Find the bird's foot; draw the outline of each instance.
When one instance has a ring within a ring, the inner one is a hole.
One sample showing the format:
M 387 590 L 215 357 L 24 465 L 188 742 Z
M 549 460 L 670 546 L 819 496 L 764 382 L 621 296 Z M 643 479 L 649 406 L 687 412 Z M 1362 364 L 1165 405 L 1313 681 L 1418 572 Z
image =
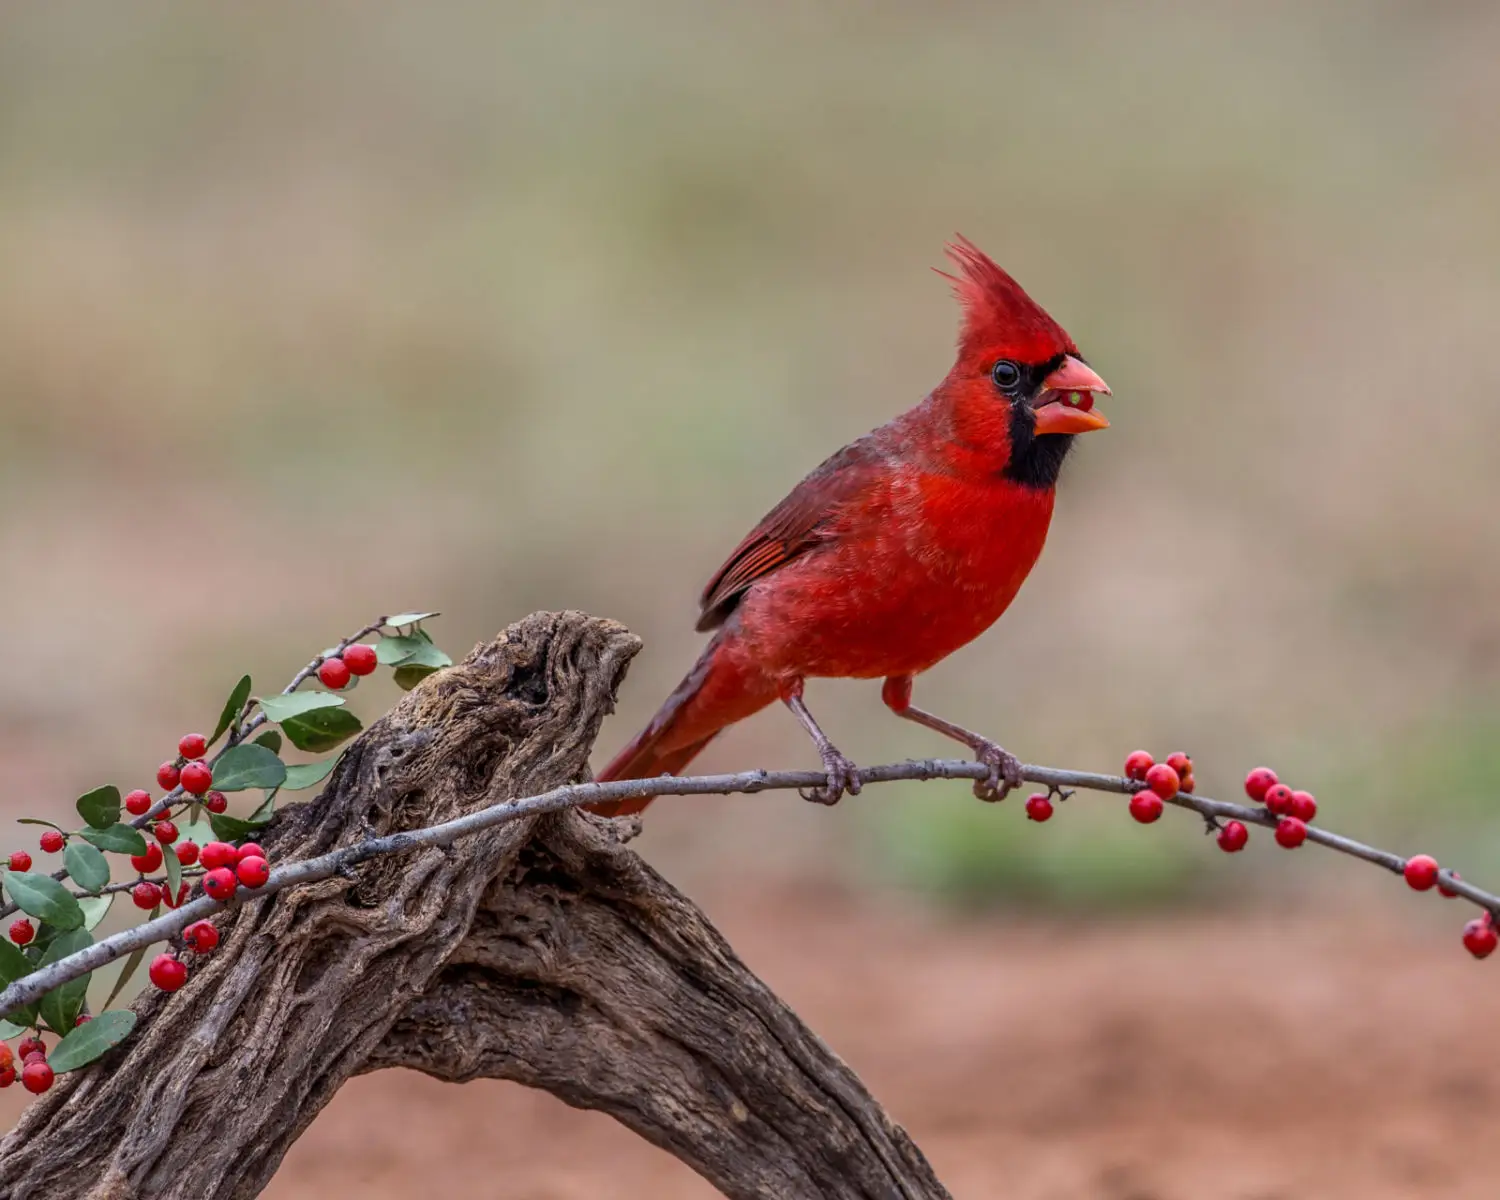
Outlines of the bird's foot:
M 862 783 L 856 764 L 830 745 L 820 750 L 828 781 L 824 787 L 798 790 L 804 800 L 830 806 L 839 802 L 845 792 L 851 795 L 859 795 Z
M 974 782 L 973 791 L 976 797 L 987 802 L 997 802 L 1004 799 L 1008 792 L 1023 785 L 1022 766 L 1021 760 L 996 743 L 982 738 L 974 748 L 976 760 L 990 769 L 987 776 Z

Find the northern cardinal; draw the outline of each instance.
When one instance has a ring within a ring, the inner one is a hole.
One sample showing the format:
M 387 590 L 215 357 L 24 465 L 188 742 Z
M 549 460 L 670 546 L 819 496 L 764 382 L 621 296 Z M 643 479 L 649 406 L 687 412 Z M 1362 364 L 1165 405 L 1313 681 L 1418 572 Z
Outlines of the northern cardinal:
M 963 310 L 957 360 L 945 379 L 918 405 L 832 455 L 765 516 L 715 574 L 702 594 L 699 631 L 717 630 L 699 659 L 643 731 L 598 774 L 598 780 L 647 778 L 681 771 L 721 730 L 779 699 L 790 708 L 813 740 L 827 773 L 827 785 L 806 796 L 829 804 L 860 789 L 858 770 L 825 736 L 802 700 L 806 677 L 884 678 L 882 700 L 896 714 L 962 743 L 992 770 L 974 786 L 981 799 L 996 799 L 1021 782 L 1019 760 L 993 741 L 911 705 L 912 679 L 985 631 L 1008 607 L 1042 552 L 1054 505 L 1055 485 L 1074 435 L 1108 427 L 1092 399 L 1110 390 L 1079 354 L 1072 338 L 1001 268 L 962 236 L 946 251 L 960 272 L 950 278 Z M 600 804 L 593 811 L 612 816 L 640 812 L 650 797 Z

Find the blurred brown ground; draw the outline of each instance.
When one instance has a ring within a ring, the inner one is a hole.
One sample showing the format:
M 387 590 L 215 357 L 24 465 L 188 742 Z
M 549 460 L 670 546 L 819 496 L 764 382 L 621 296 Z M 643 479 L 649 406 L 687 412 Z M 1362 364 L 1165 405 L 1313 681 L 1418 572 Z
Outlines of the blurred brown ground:
M 693 598 L 728 546 L 822 456 L 917 399 L 946 370 L 956 314 L 931 266 L 955 229 L 987 248 L 1061 319 L 1114 388 L 1111 431 L 1079 447 L 1042 565 L 1000 627 L 920 683 L 923 703 L 998 735 L 1029 760 L 1112 770 L 1135 745 L 1193 750 L 1205 792 L 1226 795 L 1262 759 L 1318 792 L 1330 824 L 1500 881 L 1500 473 L 1496 469 L 1500 302 L 1500 7 L 1480 4 L 866 4 L 719 6 L 643 3 L 186 6 L 161 2 L 11 6 L 0 24 L 0 605 L 0 816 L 57 815 L 100 780 L 139 786 L 182 731 L 207 725 L 242 669 L 267 685 L 380 609 L 440 607 L 435 633 L 456 654 L 534 607 L 576 607 L 622 619 L 646 639 L 600 753 L 642 721 L 695 654 Z M 662 804 L 639 848 L 721 920 L 744 953 L 871 1082 L 963 1196 L 1269 1197 L 1495 1195 L 1484 1154 L 1497 975 L 1461 958 L 1456 910 L 1313 852 L 1219 856 L 1186 821 L 1138 830 L 1107 800 L 1076 804 L 1043 830 L 945 788 L 890 788 L 828 814 L 786 797 Z M 520 1196 L 701 1196 L 702 1185 L 607 1122 L 504 1087 L 447 1088 L 392 1075 L 353 1084 L 296 1149 L 274 1193 L 467 1185 Z M 817 712 L 858 761 L 936 749 L 882 713 L 874 687 L 816 683 Z M 794 723 L 772 712 L 721 739 L 705 768 L 811 763 Z M 368 716 L 394 697 L 375 686 L 354 697 Z

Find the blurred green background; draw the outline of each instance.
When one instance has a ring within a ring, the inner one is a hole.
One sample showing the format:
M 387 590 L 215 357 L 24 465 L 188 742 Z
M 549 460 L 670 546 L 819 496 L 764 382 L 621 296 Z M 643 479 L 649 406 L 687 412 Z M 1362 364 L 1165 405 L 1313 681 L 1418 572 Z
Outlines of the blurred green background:
M 1231 796 L 1245 769 L 1265 760 L 1319 794 L 1329 823 L 1410 850 L 1452 851 L 1466 873 L 1500 872 L 1500 830 L 1490 785 L 1500 764 L 1500 534 L 1496 456 L 1500 136 L 1494 6 L 1457 4 L 703 5 L 656 0 L 630 5 L 10 5 L 0 21 L 0 605 L 10 685 L 0 690 L 0 811 L 54 815 L 100 780 L 140 786 L 184 730 L 206 726 L 242 668 L 268 685 L 375 612 L 440 607 L 434 634 L 455 655 L 533 608 L 577 607 L 623 620 L 646 639 L 596 763 L 643 721 L 696 655 L 694 598 L 705 579 L 760 514 L 827 453 L 919 399 L 949 366 L 956 313 L 933 267 L 954 230 L 985 246 L 1063 322 L 1114 388 L 1109 434 L 1087 440 L 1069 466 L 1047 555 L 997 629 L 918 683 L 922 703 L 997 736 L 1029 761 L 1112 771 L 1135 746 L 1193 752 L 1203 792 Z M 680 882 L 781 873 L 980 902 L 1115 909 L 1370 875 L 1351 863 L 1315 872 L 1264 844 L 1226 861 L 1188 820 L 1138 829 L 1115 800 L 1079 798 L 1044 828 L 973 802 L 958 785 L 877 789 L 828 813 L 787 796 L 662 801 L 640 846 Z M 810 696 L 835 740 L 863 762 L 944 750 L 882 712 L 876 686 L 819 682 Z M 786 713 L 771 710 L 716 743 L 704 768 L 813 764 L 811 751 Z M 356 700 L 370 714 L 393 697 L 372 688 Z

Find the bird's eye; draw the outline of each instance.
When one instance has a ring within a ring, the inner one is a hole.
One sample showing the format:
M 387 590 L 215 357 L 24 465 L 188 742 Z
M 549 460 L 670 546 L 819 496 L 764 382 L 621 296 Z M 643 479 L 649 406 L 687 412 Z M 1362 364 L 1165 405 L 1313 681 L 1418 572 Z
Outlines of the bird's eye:
M 1009 360 L 999 360 L 992 369 L 992 377 L 995 384 L 1002 392 L 1010 393 L 1021 383 L 1022 373 L 1017 364 Z

